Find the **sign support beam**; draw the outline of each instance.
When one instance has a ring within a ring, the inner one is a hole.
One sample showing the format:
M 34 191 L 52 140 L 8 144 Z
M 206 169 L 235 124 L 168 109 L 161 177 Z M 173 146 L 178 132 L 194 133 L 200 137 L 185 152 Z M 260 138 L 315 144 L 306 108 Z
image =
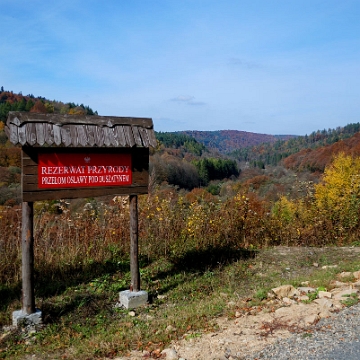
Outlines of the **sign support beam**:
M 33 202 L 23 202 L 22 205 L 22 308 L 23 312 L 29 315 L 35 312 L 34 279 L 34 246 L 33 213 Z
M 131 281 L 131 285 L 130 290 L 136 292 L 140 291 L 140 277 L 138 255 L 138 195 L 130 195 L 129 199 L 130 205 L 130 263 Z

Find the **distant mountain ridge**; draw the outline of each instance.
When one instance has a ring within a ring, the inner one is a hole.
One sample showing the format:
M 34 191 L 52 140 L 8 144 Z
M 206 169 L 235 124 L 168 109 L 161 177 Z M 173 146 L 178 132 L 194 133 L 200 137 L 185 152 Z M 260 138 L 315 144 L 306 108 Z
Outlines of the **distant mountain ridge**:
M 272 135 L 255 133 L 243 131 L 233 130 L 204 131 L 192 131 L 181 131 L 176 133 L 185 134 L 194 138 L 199 142 L 203 144 L 208 148 L 215 149 L 222 153 L 227 153 L 242 148 L 250 147 L 266 143 L 274 143 L 279 140 L 287 140 L 296 137 L 295 135 Z

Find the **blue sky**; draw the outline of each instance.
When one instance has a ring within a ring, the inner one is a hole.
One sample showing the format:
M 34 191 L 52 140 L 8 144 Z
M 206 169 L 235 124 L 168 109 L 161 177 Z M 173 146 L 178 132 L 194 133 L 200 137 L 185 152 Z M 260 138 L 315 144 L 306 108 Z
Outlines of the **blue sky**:
M 317 130 L 332 128 L 360 121 L 360 1 L 336 0 L 251 0 L 246 1 L 214 0 L 203 1 L 199 0 L 76 0 L 46 1 L 0 0 L 0 85 L 6 89 L 65 102 L 83 103 L 98 111 L 99 115 L 152 117 L 156 131 L 201 130 L 217 130 L 228 129 L 270 134 L 288 134 L 305 135 Z

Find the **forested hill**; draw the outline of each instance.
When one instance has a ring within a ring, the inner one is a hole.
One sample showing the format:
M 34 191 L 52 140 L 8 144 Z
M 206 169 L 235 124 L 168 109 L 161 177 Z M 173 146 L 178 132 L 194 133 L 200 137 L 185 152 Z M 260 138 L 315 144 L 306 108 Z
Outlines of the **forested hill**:
M 319 147 L 315 149 L 304 149 L 289 156 L 283 160 L 283 165 L 296 171 L 309 170 L 313 172 L 318 171 L 323 172 L 326 166 L 331 163 L 335 155 L 342 153 L 353 156 L 358 157 L 360 156 L 360 132 L 356 132 L 352 137 L 338 141 L 330 145 Z
M 279 140 L 286 140 L 295 137 L 294 135 L 273 135 L 261 134 L 243 131 L 231 130 L 221 130 L 217 131 L 188 131 L 174 132 L 177 133 L 182 133 L 192 137 L 209 148 L 217 150 L 222 153 L 230 152 L 236 149 L 254 146 L 265 143 L 273 143 Z
M 309 135 L 294 137 L 287 140 L 278 140 L 272 143 L 265 143 L 250 147 L 241 148 L 234 150 L 229 154 L 237 160 L 248 162 L 253 165 L 260 167 L 267 165 L 277 165 L 281 161 L 289 156 L 299 152 L 303 155 L 312 149 L 317 149 L 329 146 L 350 138 L 360 131 L 360 123 L 355 123 L 333 129 L 315 131 Z M 315 167 L 319 169 L 323 167 L 324 162 L 320 161 Z M 293 159 L 294 162 L 298 162 Z
M 60 101 L 53 100 L 49 100 L 43 97 L 36 97 L 32 94 L 26 95 L 22 95 L 22 93 L 17 94 L 12 91 L 4 90 L 3 86 L 0 87 L 0 121 L 5 122 L 9 111 L 25 111 L 37 113 L 57 113 L 66 114 L 89 115 L 97 115 L 97 112 L 92 110 L 90 107 L 82 104 L 79 105 L 71 102 L 68 103 L 64 103 Z

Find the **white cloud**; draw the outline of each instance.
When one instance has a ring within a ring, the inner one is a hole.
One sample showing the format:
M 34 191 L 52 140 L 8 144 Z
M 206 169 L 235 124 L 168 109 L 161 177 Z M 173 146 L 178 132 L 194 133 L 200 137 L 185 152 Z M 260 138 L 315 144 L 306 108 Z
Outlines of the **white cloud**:
M 63 101 L 86 103 L 103 115 L 136 116 L 152 117 L 158 121 L 159 130 L 211 130 L 224 128 L 267 133 L 292 133 L 303 134 L 324 128 L 340 126 L 359 121 L 360 105 L 358 99 L 360 88 L 358 80 L 360 57 L 359 6 L 352 2 L 331 2 L 325 7 L 322 1 L 286 2 L 271 4 L 267 1 L 239 2 L 232 0 L 201 2 L 186 1 L 186 6 L 174 1 L 143 2 L 139 0 L 128 2 L 107 2 L 65 0 L 45 7 L 37 0 L 29 8 L 24 0 L 7 2 L 0 18 L 3 28 L 13 30 L 0 32 L 0 42 L 2 86 L 7 89 Z
M 185 95 L 181 95 L 171 99 L 171 101 L 180 103 L 184 103 L 188 105 L 197 106 L 207 105 L 206 104 L 206 103 L 202 101 L 195 101 L 195 97 L 193 96 Z

